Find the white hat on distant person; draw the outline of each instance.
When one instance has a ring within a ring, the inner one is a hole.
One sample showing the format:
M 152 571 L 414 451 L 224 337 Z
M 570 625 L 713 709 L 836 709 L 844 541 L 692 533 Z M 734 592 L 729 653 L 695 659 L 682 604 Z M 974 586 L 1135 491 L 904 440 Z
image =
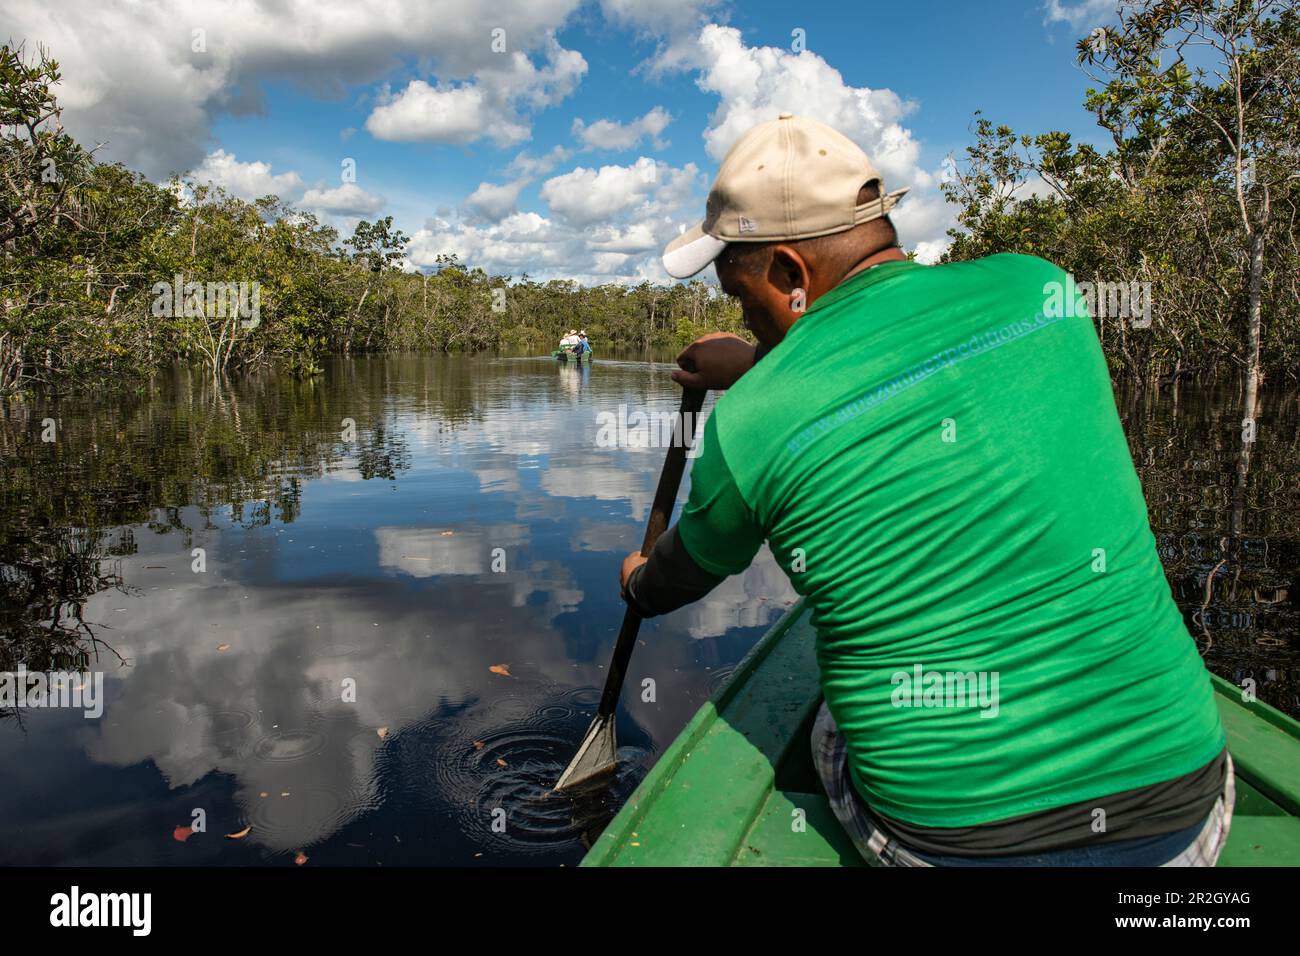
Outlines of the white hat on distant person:
M 888 214 L 908 188 L 886 193 L 881 175 L 862 149 L 838 131 L 815 120 L 783 112 L 778 119 L 760 124 L 741 137 L 724 158 L 708 196 L 705 220 L 669 243 L 662 256 L 665 269 L 673 278 L 687 278 L 706 268 L 730 242 L 764 242 L 801 239 L 837 233 Z M 879 182 L 880 197 L 858 206 L 857 196 L 864 184 Z

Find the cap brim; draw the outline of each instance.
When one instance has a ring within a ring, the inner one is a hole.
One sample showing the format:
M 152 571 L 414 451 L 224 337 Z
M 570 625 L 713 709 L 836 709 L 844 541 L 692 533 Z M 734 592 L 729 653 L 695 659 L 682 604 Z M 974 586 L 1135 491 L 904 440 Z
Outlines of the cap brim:
M 695 275 L 713 262 L 728 243 L 705 232 L 701 223 L 674 239 L 666 247 L 662 257 L 664 268 L 671 277 L 681 279 Z
M 887 193 L 880 199 L 873 200 L 856 207 L 854 219 L 855 226 L 887 215 L 894 207 L 900 198 L 910 191 L 910 187 L 904 187 Z

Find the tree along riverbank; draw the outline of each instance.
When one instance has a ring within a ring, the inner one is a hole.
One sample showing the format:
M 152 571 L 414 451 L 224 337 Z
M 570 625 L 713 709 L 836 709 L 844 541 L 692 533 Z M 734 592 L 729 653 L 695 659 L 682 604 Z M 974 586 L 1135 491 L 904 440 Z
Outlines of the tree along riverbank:
M 118 164 L 102 163 L 61 129 L 54 89 L 61 78 L 57 63 L 19 47 L 0 46 L 0 393 L 143 384 L 151 373 L 178 360 L 202 362 L 214 378 L 263 367 L 311 377 L 330 354 L 534 349 L 545 354 L 568 328 L 586 329 L 597 350 L 677 347 L 710 330 L 742 331 L 739 304 L 708 283 L 580 286 L 576 282 L 491 274 L 451 254 L 420 273 L 406 259 L 407 237 L 387 218 L 360 222 L 349 237 L 273 195 L 249 202 L 182 178 L 158 185 Z M 1300 141 L 1300 1 L 1227 3 L 1145 0 L 1123 6 L 1117 24 L 1079 41 L 1078 60 L 1098 81 L 1085 103 L 1114 145 L 1105 152 L 1058 132 L 1022 136 L 980 117 L 963 164 L 948 163 L 942 189 L 959 212 L 946 262 L 1010 251 L 1040 255 L 1060 265 L 1091 290 L 1094 319 L 1114 377 L 1146 386 L 1188 379 L 1241 382 L 1243 418 L 1254 421 L 1260 384 L 1295 382 L 1300 366 L 1300 235 L 1297 231 Z M 1188 46 L 1199 47 L 1196 68 L 1181 58 Z

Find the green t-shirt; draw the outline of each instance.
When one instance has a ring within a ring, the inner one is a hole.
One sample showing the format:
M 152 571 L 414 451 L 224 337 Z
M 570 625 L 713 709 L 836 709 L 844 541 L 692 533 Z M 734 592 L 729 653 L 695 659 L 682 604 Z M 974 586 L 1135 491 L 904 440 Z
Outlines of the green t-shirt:
M 860 273 L 820 298 L 777 345 L 717 403 L 707 423 L 678 534 L 702 568 L 722 576 L 744 570 L 764 540 L 812 609 L 821 678 L 828 706 L 847 740 L 852 775 L 867 803 L 894 819 L 927 826 L 969 826 L 1110 795 L 1189 773 L 1213 759 L 1225 744 L 1210 681 L 1165 582 L 1092 321 L 1062 270 L 1036 257 L 1000 255 L 934 267 L 892 261 Z

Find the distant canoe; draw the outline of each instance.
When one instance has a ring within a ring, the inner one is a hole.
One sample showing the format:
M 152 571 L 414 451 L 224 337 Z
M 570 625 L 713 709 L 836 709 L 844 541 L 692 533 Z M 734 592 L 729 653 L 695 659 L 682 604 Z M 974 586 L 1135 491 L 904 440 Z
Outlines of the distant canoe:
M 668 748 L 583 859 L 582 866 L 858 866 L 866 864 L 831 811 L 810 756 L 810 730 L 822 698 L 814 652 L 815 633 L 803 603 L 792 608 L 771 628 Z M 1219 861 L 1220 866 L 1300 866 L 1300 722 L 1259 701 L 1243 702 L 1240 687 L 1210 675 L 1235 766 L 1237 798 L 1228 841 Z M 793 811 L 802 809 L 807 825 L 801 831 L 790 827 Z

